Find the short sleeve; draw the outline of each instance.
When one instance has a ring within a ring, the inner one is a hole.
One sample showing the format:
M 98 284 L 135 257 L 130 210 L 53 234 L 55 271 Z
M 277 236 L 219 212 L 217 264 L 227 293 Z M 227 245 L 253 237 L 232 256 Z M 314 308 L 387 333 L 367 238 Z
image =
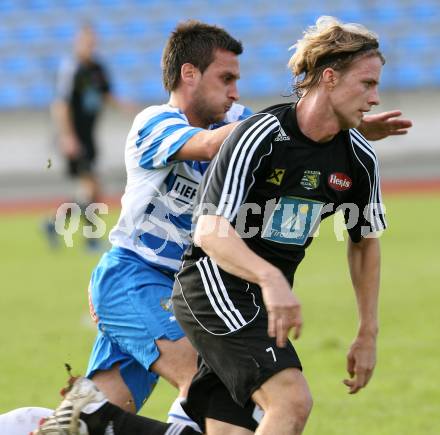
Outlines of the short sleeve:
M 358 166 L 357 183 L 353 200 L 355 210 L 345 209 L 344 215 L 350 238 L 355 242 L 359 242 L 363 236 L 365 237 L 372 233 L 377 233 L 383 231 L 387 226 L 385 218 L 385 208 L 382 201 L 378 160 L 375 152 L 373 148 L 358 131 L 354 129 L 350 131 L 350 139 L 357 168 Z
M 75 73 L 77 68 L 77 63 L 73 59 L 67 58 L 61 62 L 57 75 L 56 82 L 56 98 L 60 100 L 69 101 L 72 95 L 74 84 Z
M 141 154 L 139 165 L 145 169 L 162 168 L 170 164 L 171 157 L 192 137 L 203 129 L 190 126 L 185 116 L 181 112 L 169 110 L 170 111 L 163 111 L 150 117 L 143 123 L 142 127 L 138 130 L 136 142 L 136 147 L 140 150 Z

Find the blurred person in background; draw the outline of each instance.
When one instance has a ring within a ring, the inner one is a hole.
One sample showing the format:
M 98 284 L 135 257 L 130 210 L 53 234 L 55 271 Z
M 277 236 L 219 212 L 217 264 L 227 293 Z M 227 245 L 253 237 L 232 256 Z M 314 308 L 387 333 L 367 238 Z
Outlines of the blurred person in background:
M 58 74 L 56 86 L 56 98 L 52 106 L 52 114 L 56 129 L 59 147 L 66 162 L 66 169 L 69 177 L 78 181 L 76 196 L 73 200 L 80 206 L 81 216 L 85 219 L 85 211 L 88 205 L 99 201 L 101 193 L 101 188 L 96 170 L 96 161 L 98 153 L 96 142 L 96 127 L 98 119 L 107 103 L 123 110 L 134 111 L 134 106 L 116 99 L 112 94 L 109 76 L 103 63 L 96 55 L 97 37 L 90 24 L 84 24 L 80 28 L 75 38 L 73 56 L 63 59 Z M 56 247 L 60 241 L 55 229 L 54 217 L 44 222 L 44 229 L 52 246 Z M 87 247 L 94 250 L 99 248 L 98 238 L 86 238 Z

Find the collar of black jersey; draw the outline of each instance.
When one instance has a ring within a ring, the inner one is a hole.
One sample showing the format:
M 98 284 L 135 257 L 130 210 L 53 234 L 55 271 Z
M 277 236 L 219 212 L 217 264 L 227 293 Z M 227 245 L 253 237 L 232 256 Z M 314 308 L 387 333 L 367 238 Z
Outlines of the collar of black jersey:
M 287 112 L 286 115 L 284 128 L 286 125 L 288 131 L 293 134 L 293 137 L 298 139 L 302 142 L 312 146 L 321 148 L 333 145 L 334 143 L 338 141 L 339 137 L 343 133 L 342 131 L 338 133 L 330 140 L 326 142 L 317 142 L 303 134 L 298 124 L 296 111 L 297 101 L 291 105 L 291 106 Z M 293 143 L 289 143 L 289 145 L 294 146 L 294 140 Z

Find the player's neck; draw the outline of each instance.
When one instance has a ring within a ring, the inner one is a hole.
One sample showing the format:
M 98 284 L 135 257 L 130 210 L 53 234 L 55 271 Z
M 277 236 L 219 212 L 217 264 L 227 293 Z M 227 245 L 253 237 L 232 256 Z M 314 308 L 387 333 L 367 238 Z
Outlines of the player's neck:
M 197 113 L 193 109 L 193 105 L 190 97 L 178 92 L 171 92 L 168 104 L 171 106 L 177 108 L 184 113 L 188 120 L 191 126 L 198 127 L 206 129 L 210 125 L 206 125 L 206 122 L 200 118 Z
M 337 118 L 329 105 L 319 99 L 316 93 L 307 95 L 301 99 L 297 104 L 296 113 L 298 125 L 302 133 L 307 137 L 318 143 L 323 142 L 321 143 L 327 142 L 333 138 L 341 129 Z

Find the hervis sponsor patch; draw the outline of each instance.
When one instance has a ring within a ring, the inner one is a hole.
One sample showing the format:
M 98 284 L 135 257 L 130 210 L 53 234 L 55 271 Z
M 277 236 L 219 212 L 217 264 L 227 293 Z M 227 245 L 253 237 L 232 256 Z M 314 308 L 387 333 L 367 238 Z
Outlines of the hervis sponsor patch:
M 340 172 L 336 172 L 329 175 L 328 180 L 328 185 L 335 190 L 340 191 L 344 191 L 350 189 L 352 185 L 352 181 L 350 177 L 349 176 L 345 174 Z

